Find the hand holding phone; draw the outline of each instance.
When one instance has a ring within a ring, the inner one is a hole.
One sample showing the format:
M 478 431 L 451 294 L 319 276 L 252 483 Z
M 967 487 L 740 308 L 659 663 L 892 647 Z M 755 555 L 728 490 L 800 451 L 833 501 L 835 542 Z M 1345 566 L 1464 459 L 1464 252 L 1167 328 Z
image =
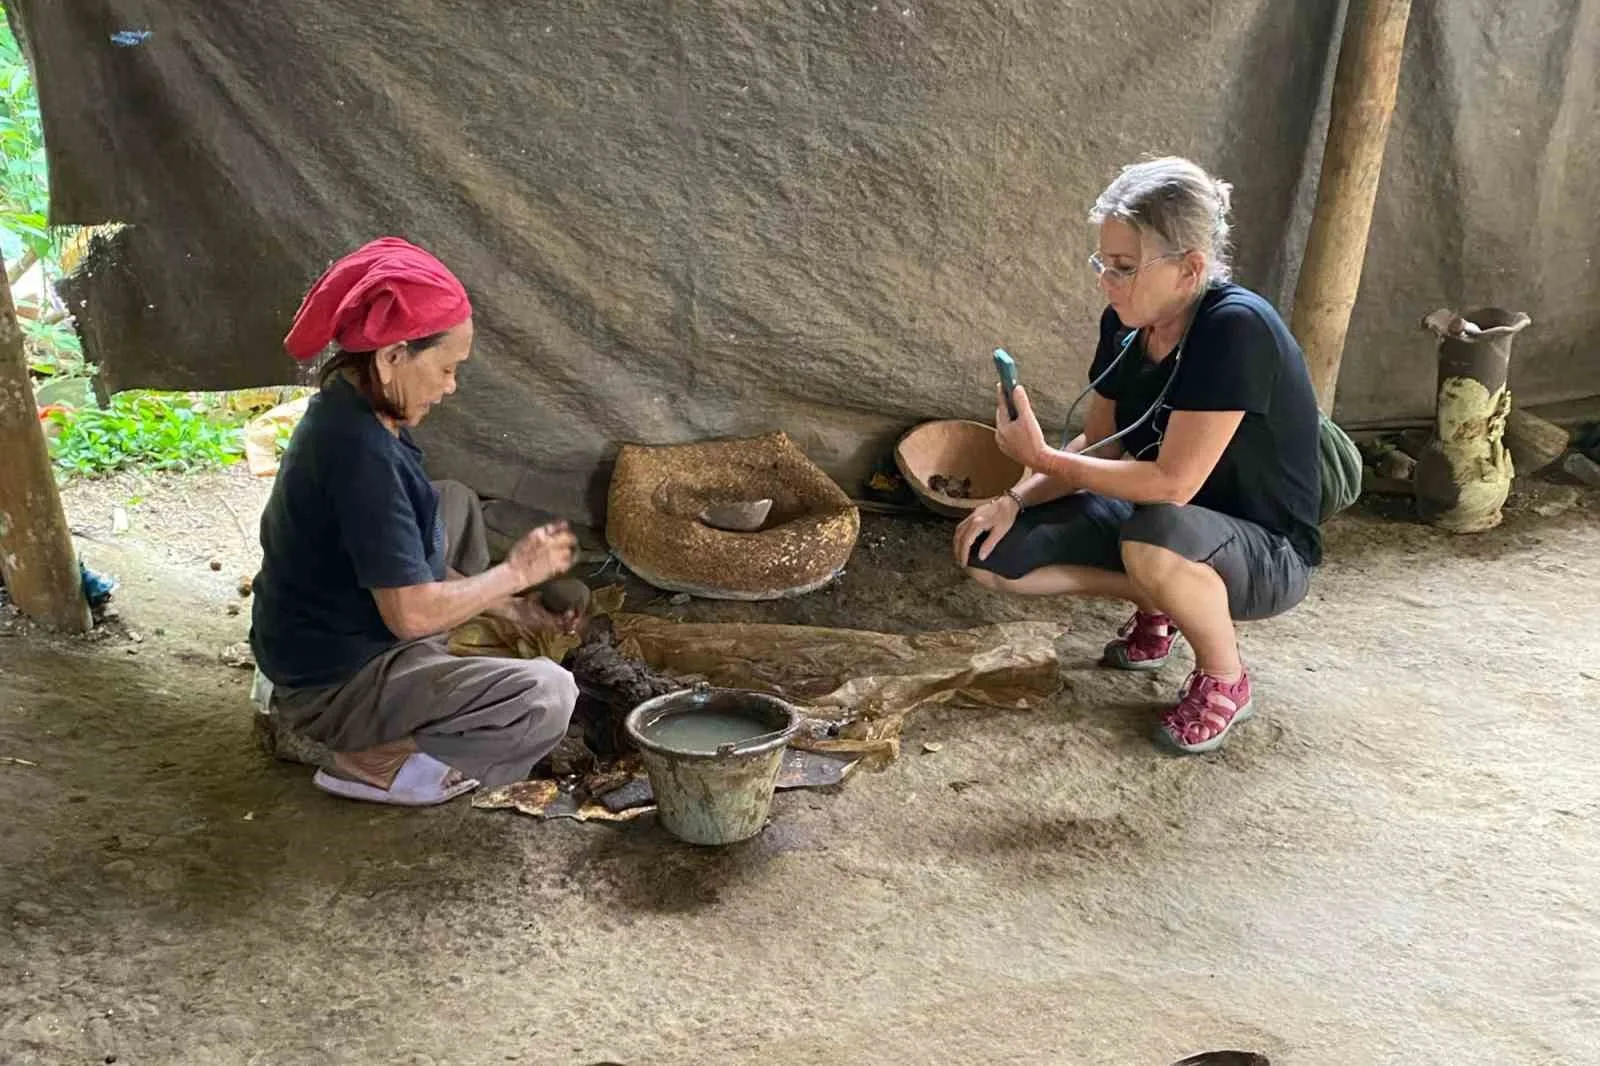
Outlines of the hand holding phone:
M 997 347 L 992 354 L 999 377 L 1003 395 L 1010 419 L 1014 421 L 1019 417 L 1013 394 L 1018 383 L 1016 363 L 1012 356 L 1003 349 Z

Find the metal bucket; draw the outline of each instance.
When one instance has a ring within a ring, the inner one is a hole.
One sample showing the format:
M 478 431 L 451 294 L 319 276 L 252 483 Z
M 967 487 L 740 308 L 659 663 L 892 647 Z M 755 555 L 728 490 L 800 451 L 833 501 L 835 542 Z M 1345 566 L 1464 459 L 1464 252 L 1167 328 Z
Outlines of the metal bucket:
M 756 836 L 766 824 L 787 743 L 802 725 L 803 716 L 797 709 L 776 697 L 740 690 L 700 687 L 653 698 L 634 709 L 625 720 L 625 733 L 642 754 L 664 828 L 684 842 L 702 845 L 726 845 Z M 700 714 L 735 715 L 769 727 L 749 739 L 696 750 L 672 746 L 651 734 L 668 718 Z

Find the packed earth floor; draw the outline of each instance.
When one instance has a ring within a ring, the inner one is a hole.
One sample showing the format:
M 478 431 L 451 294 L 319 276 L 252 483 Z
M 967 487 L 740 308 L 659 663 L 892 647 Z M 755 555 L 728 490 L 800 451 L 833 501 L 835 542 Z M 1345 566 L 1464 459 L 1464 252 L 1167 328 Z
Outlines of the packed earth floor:
M 1032 618 L 1069 620 L 1058 697 L 1025 713 L 943 709 L 913 715 L 900 761 L 829 794 L 784 793 L 763 836 L 727 850 L 695 850 L 670 840 L 649 817 L 621 826 L 548 823 L 466 805 L 410 813 L 338 801 L 312 789 L 307 768 L 269 761 L 252 742 L 247 673 L 221 661 L 249 624 L 236 584 L 255 567 L 254 528 L 267 484 L 233 473 L 75 484 L 65 500 L 86 562 L 119 578 L 118 618 L 89 641 L 52 638 L 0 619 L 0 1064 L 627 1064 L 1150 1064 L 1224 1046 L 1264 1051 L 1274 1064 L 1593 1064 L 1600 1051 L 1600 567 L 1600 494 L 1521 482 L 1500 530 L 1456 539 L 1409 522 L 1400 507 L 1359 509 L 1329 526 L 1329 560 L 1299 610 L 1243 630 L 1260 712 L 1214 757 L 1174 758 L 1151 746 L 1151 712 L 1182 683 L 1186 662 L 1149 678 L 1107 674 L 1091 664 L 1125 610 L 1116 604 L 1010 600 L 969 585 L 952 567 L 946 522 L 868 517 L 851 569 L 834 589 L 774 605 L 673 604 L 633 588 L 631 605 L 693 619 L 760 619 L 903 631 Z

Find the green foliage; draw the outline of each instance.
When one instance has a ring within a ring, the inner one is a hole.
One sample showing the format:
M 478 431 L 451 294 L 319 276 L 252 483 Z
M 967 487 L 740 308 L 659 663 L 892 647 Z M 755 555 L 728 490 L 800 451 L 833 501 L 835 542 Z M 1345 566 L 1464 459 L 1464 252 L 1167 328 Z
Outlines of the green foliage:
M 18 319 L 26 339 L 26 348 L 30 371 L 36 376 L 92 376 L 97 369 L 85 363 L 80 339 L 72 328 L 63 322 L 45 324 L 31 319 Z
M 58 257 L 64 232 L 48 225 L 49 183 L 40 109 L 30 67 L 4 16 L 0 11 L 0 251 L 9 267 L 17 268 L 26 257 L 38 258 L 46 283 L 63 275 Z M 30 362 L 36 373 L 53 375 L 93 373 L 83 365 L 81 345 L 69 324 L 44 325 L 24 319 Z
M 44 261 L 52 256 L 54 241 L 48 223 L 48 177 L 40 111 L 30 68 L 4 17 L 0 17 L 0 246 L 9 262 L 28 250 Z
M 211 404 L 207 396 L 132 391 L 114 395 L 105 409 L 90 408 L 50 414 L 59 431 L 51 447 L 57 467 L 67 475 L 93 476 L 125 469 L 184 471 L 210 466 L 229 465 L 243 457 L 242 422 Z

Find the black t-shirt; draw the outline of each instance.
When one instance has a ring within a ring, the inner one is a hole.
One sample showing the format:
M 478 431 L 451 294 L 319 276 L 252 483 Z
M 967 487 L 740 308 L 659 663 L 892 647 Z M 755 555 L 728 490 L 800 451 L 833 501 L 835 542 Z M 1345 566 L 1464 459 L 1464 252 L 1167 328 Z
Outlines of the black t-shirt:
M 371 659 L 398 643 L 379 613 L 371 590 L 412 586 L 446 579 L 446 553 L 437 492 L 423 470 L 421 453 L 405 430 L 393 435 L 379 421 L 368 402 L 344 378 L 336 378 L 311 400 L 286 452 L 261 521 L 262 568 L 254 583 L 251 643 L 260 668 L 274 684 L 298 688 L 343 684 Z
M 1244 411 L 1244 417 L 1217 464 L 1191 503 L 1252 522 L 1286 537 L 1308 565 L 1321 563 L 1320 509 L 1319 412 L 1301 349 L 1270 302 L 1235 284 L 1214 287 L 1203 298 L 1176 364 L 1176 378 L 1153 419 L 1121 441 L 1124 450 L 1139 460 L 1157 457 L 1171 411 Z M 1115 403 L 1118 430 L 1134 424 L 1154 403 L 1174 371 L 1173 357 L 1152 363 L 1137 338 L 1126 355 L 1096 391 Z M 1109 306 L 1104 313 L 1090 380 L 1098 380 L 1117 357 L 1129 333 Z

